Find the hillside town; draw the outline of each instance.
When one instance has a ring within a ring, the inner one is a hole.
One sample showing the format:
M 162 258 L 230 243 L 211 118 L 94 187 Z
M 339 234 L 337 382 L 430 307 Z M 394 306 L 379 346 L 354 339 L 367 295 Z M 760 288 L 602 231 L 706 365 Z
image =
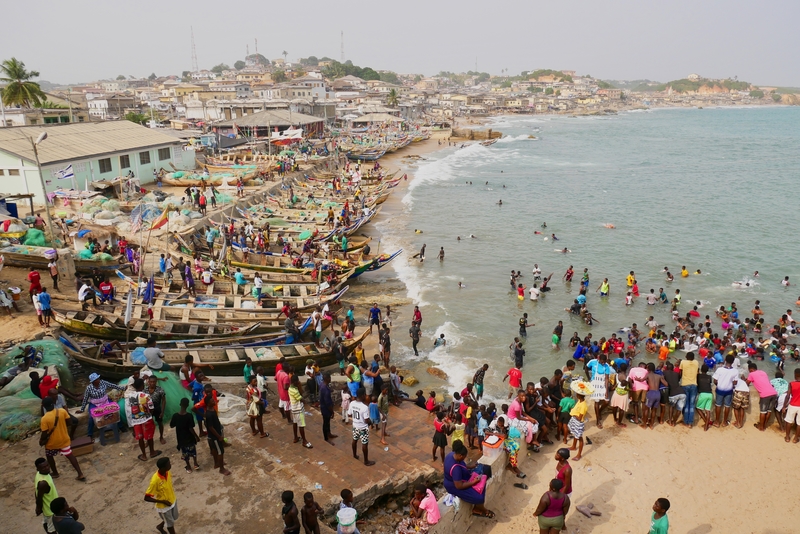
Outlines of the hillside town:
M 261 54 L 251 54 L 233 66 L 219 65 L 210 70 L 197 68 L 174 75 L 135 78 L 121 75 L 114 79 L 45 89 L 46 101 L 37 107 L 5 107 L 0 125 L 11 126 L 127 119 L 152 126 L 183 130 L 198 129 L 207 131 L 209 127 L 229 121 L 228 126 L 248 115 L 268 110 L 281 110 L 322 118 L 327 123 L 377 122 L 363 119 L 364 115 L 385 113 L 407 120 L 446 121 L 456 117 L 482 117 L 501 114 L 542 114 L 551 113 L 584 114 L 611 113 L 626 109 L 747 105 L 795 104 L 796 95 L 781 93 L 777 87 L 755 87 L 746 82 L 706 79 L 697 74 L 690 74 L 683 80 L 687 85 L 644 83 L 632 88 L 620 88 L 599 79 L 570 70 L 547 70 L 525 71 L 514 77 L 506 73 L 496 76 L 475 71 L 459 74 L 442 72 L 434 76 L 408 75 L 357 67 L 348 61 L 341 63 L 328 58 L 318 59 L 313 56 L 289 62 L 284 58 L 269 60 Z

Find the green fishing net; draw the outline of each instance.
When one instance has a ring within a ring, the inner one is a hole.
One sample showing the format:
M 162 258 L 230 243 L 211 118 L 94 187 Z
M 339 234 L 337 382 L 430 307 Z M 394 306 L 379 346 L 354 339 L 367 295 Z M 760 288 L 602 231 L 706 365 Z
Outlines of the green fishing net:
M 41 400 L 33 394 L 30 388 L 30 372 L 37 372 L 41 377 L 44 366 L 51 367 L 55 366 L 58 371 L 60 384 L 68 389 L 72 389 L 74 385 L 71 371 L 69 370 L 67 357 L 61 348 L 61 344 L 54 340 L 43 340 L 29 342 L 15 347 L 0 356 L 0 372 L 4 372 L 20 363 L 21 359 L 14 358 L 22 353 L 22 346 L 30 345 L 42 351 L 42 361 L 37 368 L 20 374 L 11 382 L 0 391 L 0 439 L 15 441 L 25 438 L 27 434 L 39 427 Z
M 22 244 L 30 246 L 46 246 L 46 243 L 44 234 L 41 230 L 33 229 L 28 229 L 23 239 Z

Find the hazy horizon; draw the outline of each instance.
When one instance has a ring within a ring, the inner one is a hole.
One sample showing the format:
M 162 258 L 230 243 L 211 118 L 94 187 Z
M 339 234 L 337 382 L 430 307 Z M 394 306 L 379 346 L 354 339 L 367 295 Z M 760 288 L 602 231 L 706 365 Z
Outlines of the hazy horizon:
M 297 9 L 272 9 L 263 3 L 245 0 L 228 9 L 218 9 L 219 3 L 198 0 L 190 5 L 143 0 L 133 5 L 84 0 L 49 5 L 32 19 L 29 10 L 18 4 L 3 7 L 7 21 L 29 21 L 24 24 L 7 24 L 0 36 L 0 60 L 16 57 L 46 80 L 58 84 L 78 83 L 117 77 L 179 74 L 192 68 L 190 28 L 194 28 L 198 66 L 204 70 L 222 62 L 231 65 L 254 51 L 257 38 L 259 53 L 274 61 L 286 49 L 289 62 L 312 55 L 340 60 L 340 31 L 344 31 L 345 59 L 359 66 L 408 74 L 434 75 L 441 71 L 463 72 L 476 69 L 498 75 L 505 68 L 510 75 L 539 68 L 572 70 L 604 79 L 624 80 L 647 79 L 665 82 L 696 73 L 709 78 L 733 77 L 759 85 L 800 86 L 800 62 L 794 53 L 792 27 L 800 14 L 800 3 L 783 0 L 769 0 L 760 3 L 715 1 L 700 3 L 684 0 L 658 5 L 626 0 L 558 4 L 513 0 L 487 5 L 479 2 L 435 3 L 410 0 L 401 6 L 349 1 L 332 4 L 310 0 Z

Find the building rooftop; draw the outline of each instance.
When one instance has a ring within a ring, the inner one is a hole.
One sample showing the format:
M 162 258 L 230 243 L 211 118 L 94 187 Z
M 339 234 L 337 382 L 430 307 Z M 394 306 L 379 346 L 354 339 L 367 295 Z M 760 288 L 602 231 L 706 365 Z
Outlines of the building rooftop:
M 276 127 L 311 124 L 323 121 L 323 119 L 309 115 L 291 112 L 287 110 L 275 109 L 258 112 L 234 119 L 215 124 L 215 126 L 219 126 L 223 127 L 236 125 L 238 127 Z
M 90 157 L 123 151 L 128 151 L 160 145 L 180 143 L 177 139 L 155 129 L 151 129 L 126 120 L 117 121 L 27 126 L 0 128 L 0 149 L 35 163 L 35 158 L 30 139 L 35 139 L 43 132 L 47 132 L 48 138 L 38 146 L 39 158 L 42 165 Z

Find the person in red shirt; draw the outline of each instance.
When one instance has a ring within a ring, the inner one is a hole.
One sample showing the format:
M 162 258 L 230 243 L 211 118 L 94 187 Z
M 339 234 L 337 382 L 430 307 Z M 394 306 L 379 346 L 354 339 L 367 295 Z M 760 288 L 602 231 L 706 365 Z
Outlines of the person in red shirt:
M 32 298 L 35 290 L 39 294 L 42 290 L 40 279 L 40 274 L 32 266 L 26 280 L 30 281 L 29 294 Z
M 282 417 L 286 418 L 289 423 L 292 424 L 292 415 L 288 389 L 290 384 L 292 368 L 290 364 L 285 364 L 281 370 L 276 372 L 275 377 L 279 398 L 279 407 Z
M 414 309 L 412 320 L 417 323 L 417 326 L 421 327 L 422 317 L 421 313 L 418 306 L 415 306 Z
M 509 390 L 508 399 L 510 399 L 521 389 L 522 377 L 522 373 L 521 369 L 519 365 L 515 365 L 515 367 L 511 369 L 507 372 L 507 375 L 503 377 L 503 383 L 508 377 L 509 381 Z
M 99 284 L 99 288 L 102 294 L 101 302 L 113 301 L 114 299 L 115 293 L 113 284 L 110 282 L 107 276 L 104 281 Z

